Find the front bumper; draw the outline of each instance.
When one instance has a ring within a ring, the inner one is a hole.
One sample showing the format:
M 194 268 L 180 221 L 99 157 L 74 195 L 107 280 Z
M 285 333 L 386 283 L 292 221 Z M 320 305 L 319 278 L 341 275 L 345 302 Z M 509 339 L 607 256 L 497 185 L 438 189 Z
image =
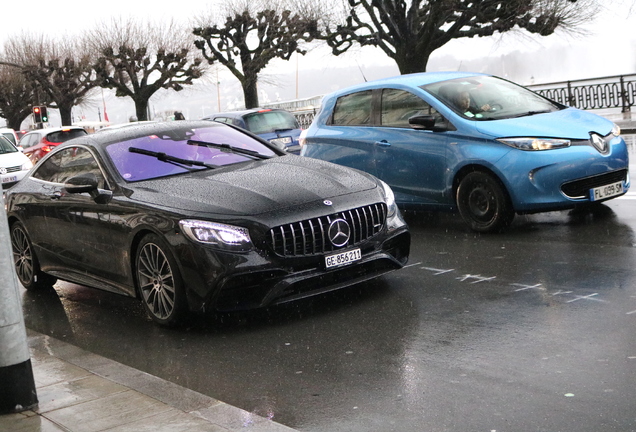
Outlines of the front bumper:
M 398 212 L 384 231 L 355 247 L 361 247 L 362 259 L 342 267 L 326 269 L 324 255 L 305 257 L 284 258 L 265 250 L 254 250 L 246 254 L 234 254 L 209 250 L 186 251 L 194 246 L 183 244 L 179 253 L 182 266 L 181 272 L 187 289 L 190 310 L 207 310 L 228 311 L 254 309 L 288 302 L 335 290 L 378 277 L 389 272 L 402 268 L 408 260 L 411 239 L 407 226 Z M 190 258 L 184 260 L 184 252 Z
M 624 192 L 630 188 L 628 169 L 629 164 L 627 147 L 623 139 L 615 136 L 610 142 L 610 151 L 603 155 L 590 145 L 579 145 L 563 149 L 535 152 L 511 151 L 497 164 L 511 197 L 515 211 L 519 213 L 527 213 L 571 208 L 590 202 L 589 193 L 590 188 L 606 185 L 618 180 L 624 180 Z

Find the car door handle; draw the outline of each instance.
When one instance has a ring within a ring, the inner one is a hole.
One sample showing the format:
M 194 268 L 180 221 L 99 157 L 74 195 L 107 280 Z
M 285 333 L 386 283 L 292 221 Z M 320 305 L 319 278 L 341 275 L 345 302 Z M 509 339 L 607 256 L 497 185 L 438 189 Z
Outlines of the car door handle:
M 56 200 L 61 198 L 62 197 L 62 193 L 59 191 L 55 191 L 50 195 L 50 199 L 52 200 Z
M 376 145 L 384 147 L 388 147 L 391 146 L 391 143 L 385 140 L 380 140 L 382 141 L 376 141 L 375 144 Z

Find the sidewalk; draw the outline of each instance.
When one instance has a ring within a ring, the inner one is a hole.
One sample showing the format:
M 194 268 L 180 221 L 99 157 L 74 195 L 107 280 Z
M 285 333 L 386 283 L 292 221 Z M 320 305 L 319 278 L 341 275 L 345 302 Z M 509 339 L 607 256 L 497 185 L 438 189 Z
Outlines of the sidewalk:
M 28 330 L 28 338 L 39 403 L 37 410 L 0 416 L 0 432 L 94 432 L 98 431 L 121 432 L 171 432 L 238 431 L 291 432 L 295 430 L 270 420 L 108 359 L 88 352 L 64 342 L 42 334 Z

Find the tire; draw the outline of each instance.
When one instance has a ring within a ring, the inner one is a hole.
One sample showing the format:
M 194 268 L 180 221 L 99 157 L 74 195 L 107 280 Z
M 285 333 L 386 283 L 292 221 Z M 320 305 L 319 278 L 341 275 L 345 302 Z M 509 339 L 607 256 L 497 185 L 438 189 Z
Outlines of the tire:
M 16 222 L 11 227 L 10 233 L 15 270 L 19 281 L 27 290 L 34 290 L 52 287 L 56 283 L 56 278 L 41 271 L 38 259 L 34 252 L 32 244 L 27 235 L 26 230 L 20 222 Z
M 499 181 L 493 176 L 483 172 L 476 171 L 468 174 L 461 180 L 457 190 L 456 200 L 460 215 L 472 230 L 479 232 L 497 232 L 510 225 L 514 217 L 514 212 L 506 191 Z
M 163 326 L 170 327 L 176 326 L 182 322 L 186 311 L 186 298 L 182 280 L 176 261 L 172 255 L 166 242 L 157 235 L 151 234 L 144 237 L 137 248 L 135 263 L 135 277 L 140 297 L 146 311 L 152 320 Z

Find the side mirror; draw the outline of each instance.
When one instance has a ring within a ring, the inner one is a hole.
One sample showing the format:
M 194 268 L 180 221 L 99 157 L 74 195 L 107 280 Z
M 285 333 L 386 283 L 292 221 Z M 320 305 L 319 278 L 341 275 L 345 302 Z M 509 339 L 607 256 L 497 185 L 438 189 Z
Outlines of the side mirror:
M 435 117 L 431 115 L 415 115 L 417 116 L 410 117 L 408 121 L 412 128 L 417 129 L 429 130 L 433 130 L 435 126 Z
M 98 190 L 98 183 L 97 179 L 95 175 L 91 173 L 89 173 L 76 176 L 68 179 L 64 186 L 65 190 L 70 193 L 79 193 L 92 192 Z
M 111 201 L 113 194 L 111 190 L 98 189 L 98 181 L 95 175 L 91 173 L 79 175 L 68 179 L 64 186 L 64 188 L 67 192 L 72 194 L 77 193 L 83 193 L 88 192 L 94 201 L 98 204 L 106 204 Z
M 409 118 L 409 124 L 413 129 L 420 130 L 429 130 L 433 132 L 439 132 L 452 131 L 457 130 L 452 123 L 446 119 L 442 117 L 440 123 L 440 115 L 417 115 Z

